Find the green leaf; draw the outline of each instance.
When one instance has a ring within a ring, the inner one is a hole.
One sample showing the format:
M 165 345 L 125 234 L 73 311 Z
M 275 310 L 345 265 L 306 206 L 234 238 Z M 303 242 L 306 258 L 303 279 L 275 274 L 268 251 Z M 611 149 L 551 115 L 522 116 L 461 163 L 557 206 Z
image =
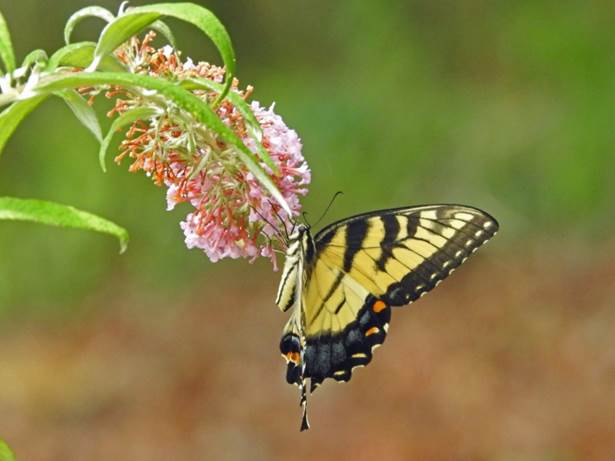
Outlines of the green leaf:
M 92 62 L 96 45 L 94 42 L 79 42 L 72 44 L 66 45 L 55 52 L 49 60 L 47 70 L 52 71 L 61 66 L 86 68 Z M 99 65 L 99 69 L 107 71 L 116 72 L 126 71 L 125 67 L 112 55 L 103 56 L 103 58 Z
M 177 48 L 175 38 L 173 33 L 169 26 L 164 22 L 160 20 L 157 20 L 150 25 L 150 28 L 164 36 L 170 45 L 175 49 Z
M 230 88 L 235 71 L 236 60 L 230 37 L 223 25 L 213 13 L 198 5 L 190 3 L 158 3 L 129 9 L 125 14 L 117 18 L 103 30 L 99 39 L 94 61 L 90 70 L 96 69 L 99 61 L 105 55 L 110 53 L 132 36 L 162 16 L 168 16 L 188 22 L 196 26 L 213 41 L 219 52 L 226 68 L 225 86 L 216 103 L 222 100 Z
M 65 43 L 70 44 L 70 37 L 77 24 L 83 19 L 89 17 L 97 17 L 109 23 L 113 21 L 115 17 L 110 11 L 102 7 L 96 6 L 90 6 L 81 9 L 72 14 L 65 25 L 64 34 Z
M 247 123 L 248 134 L 255 141 L 260 157 L 274 172 L 278 173 L 278 168 L 271 158 L 268 152 L 261 143 L 262 135 L 262 129 L 248 103 L 237 93 L 233 91 L 229 91 L 225 96 L 237 109 Z M 220 94 L 223 90 L 223 85 L 217 83 L 210 80 L 197 78 L 189 78 L 181 81 L 181 86 L 189 90 L 200 89 L 204 89 L 216 92 Z
M 0 197 L 0 220 L 11 220 L 26 221 L 62 227 L 73 228 L 94 231 L 111 235 L 117 238 L 120 244 L 120 254 L 125 251 L 129 238 L 127 231 L 110 221 L 90 213 L 79 210 L 73 207 L 52 202 L 30 199 L 21 199 L 9 197 Z
M 29 99 L 15 102 L 0 113 L 0 155 L 6 143 L 19 124 L 29 113 L 43 101 L 48 96 L 39 96 Z
M 5 66 L 6 73 L 10 73 L 14 71 L 16 67 L 16 61 L 15 57 L 12 43 L 8 26 L 2 13 L 0 11 L 0 58 Z
M 113 137 L 118 130 L 138 120 L 143 120 L 152 117 L 158 112 L 155 108 L 145 107 L 139 107 L 126 111 L 114 120 L 104 139 L 102 140 L 99 152 L 99 160 L 101 168 L 106 173 L 106 155 L 110 143 Z
M 16 461 L 16 459 L 13 453 L 9 447 L 4 441 L 0 439 L 0 461 Z
M 16 459 L 13 453 L 9 447 L 4 441 L 0 439 L 0 461 L 16 461 Z
M 260 132 L 262 131 L 259 123 L 252 111 L 249 104 L 236 92 L 231 91 L 224 96 L 238 109 L 247 123 L 256 130 Z M 215 82 L 211 80 L 193 77 L 182 80 L 180 84 L 185 89 L 190 90 L 203 89 L 216 92 L 220 94 L 224 89 L 224 85 Z
M 95 137 L 101 144 L 103 140 L 101 128 L 96 114 L 94 110 L 78 92 L 74 90 L 65 90 L 63 91 L 57 92 L 57 95 L 63 99 L 77 118 Z
M 158 19 L 161 15 L 156 13 L 149 13 L 147 14 L 126 14 L 118 17 L 104 28 L 98 40 L 92 63 L 89 65 L 88 70 L 93 71 L 97 69 L 103 57 L 109 55 L 119 46 L 131 37 L 135 35 L 152 23 Z
M 22 64 L 22 67 L 27 69 L 31 66 L 41 63 L 42 64 L 47 63 L 48 59 L 47 53 L 41 49 L 35 49 L 26 56 Z
M 92 73 L 91 72 L 59 74 L 42 78 L 34 92 L 53 92 L 64 89 L 92 85 L 103 85 L 107 84 L 146 88 L 157 92 L 164 97 L 171 100 L 180 108 L 192 114 L 197 120 L 215 131 L 227 142 L 235 146 L 237 155 L 250 171 L 279 203 L 287 213 L 291 214 L 290 208 L 281 193 L 259 163 L 258 160 L 231 128 L 224 124 L 209 105 L 190 92 L 172 82 L 148 76 L 123 73 L 99 72 Z

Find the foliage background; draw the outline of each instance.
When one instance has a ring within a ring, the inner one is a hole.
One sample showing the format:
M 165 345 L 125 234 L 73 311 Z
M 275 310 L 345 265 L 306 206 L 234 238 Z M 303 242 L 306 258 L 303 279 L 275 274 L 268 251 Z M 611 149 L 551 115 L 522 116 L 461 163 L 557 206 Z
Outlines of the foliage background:
M 0 160 L 0 195 L 41 198 L 71 204 L 114 220 L 131 231 L 129 252 L 119 257 L 115 240 L 98 235 L 19 223 L 0 223 L 0 432 L 24 459 L 104 459 L 109 456 L 131 459 L 270 459 L 341 456 L 344 446 L 360 459 L 403 459 L 604 460 L 613 452 L 615 403 L 614 311 L 615 82 L 615 10 L 609 2 L 556 2 L 547 0 L 507 2 L 399 1 L 366 2 L 213 0 L 204 2 L 226 25 L 235 44 L 240 82 L 256 86 L 255 99 L 270 103 L 301 136 L 314 178 L 304 206 L 314 220 L 336 190 L 344 191 L 325 221 L 370 209 L 431 202 L 465 202 L 488 210 L 500 220 L 502 232 L 470 264 L 417 306 L 397 316 L 389 340 L 372 365 L 345 386 L 328 385 L 312 399 L 314 431 L 300 437 L 293 428 L 299 417 L 294 390 L 284 384 L 276 343 L 284 321 L 271 302 L 278 278 L 264 261 L 251 266 L 240 260 L 212 264 L 198 251 L 186 251 L 178 222 L 187 210 L 165 211 L 164 194 L 146 179 L 114 166 L 104 175 L 98 167 L 96 142 L 60 101 L 50 100 L 29 116 L 13 137 Z M 53 51 L 62 45 L 62 24 L 85 0 L 0 0 L 19 59 L 34 47 Z M 185 57 L 218 61 L 213 47 L 191 27 L 172 22 Z M 103 23 L 90 18 L 75 31 L 75 39 L 94 39 Z M 100 0 L 99 4 L 115 11 L 120 3 Z

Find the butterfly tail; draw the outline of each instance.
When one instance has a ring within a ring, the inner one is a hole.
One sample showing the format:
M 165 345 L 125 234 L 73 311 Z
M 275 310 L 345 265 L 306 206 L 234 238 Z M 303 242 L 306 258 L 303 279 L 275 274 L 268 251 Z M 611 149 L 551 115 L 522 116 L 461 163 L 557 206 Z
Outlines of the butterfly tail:
M 307 414 L 307 394 L 306 379 L 303 379 L 300 386 L 301 396 L 300 405 L 302 408 L 303 413 L 302 414 L 302 420 L 300 430 L 301 432 L 309 429 L 310 427 Z

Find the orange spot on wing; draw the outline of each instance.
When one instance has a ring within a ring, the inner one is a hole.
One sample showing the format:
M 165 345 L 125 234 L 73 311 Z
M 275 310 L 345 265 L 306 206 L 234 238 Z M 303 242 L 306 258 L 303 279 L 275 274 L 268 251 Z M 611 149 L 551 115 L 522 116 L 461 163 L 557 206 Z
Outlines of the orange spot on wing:
M 374 327 L 369 328 L 365 333 L 365 337 L 372 336 L 370 335 L 376 334 L 380 331 L 379 328 L 374 326 Z
M 387 304 L 384 301 L 380 300 L 376 300 L 378 301 L 375 301 L 372 307 L 373 312 L 378 313 L 387 308 Z
M 298 352 L 288 352 L 286 355 L 287 360 L 292 362 L 298 364 L 300 360 L 300 353 Z

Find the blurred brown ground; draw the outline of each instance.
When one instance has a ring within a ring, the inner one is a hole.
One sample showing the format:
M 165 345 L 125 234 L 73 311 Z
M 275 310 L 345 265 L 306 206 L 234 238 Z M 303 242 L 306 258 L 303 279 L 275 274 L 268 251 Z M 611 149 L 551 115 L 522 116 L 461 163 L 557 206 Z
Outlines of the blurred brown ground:
M 119 460 L 333 460 L 612 460 L 615 456 L 615 308 L 615 265 L 613 247 L 596 256 L 579 251 L 558 255 L 543 248 L 500 254 L 488 251 L 489 246 L 435 291 L 409 308 L 395 310 L 389 337 L 368 368 L 357 370 L 350 384 L 327 383 L 310 398 L 312 430 L 299 434 L 300 413 L 297 390 L 283 382 L 283 361 L 276 351 L 284 317 L 271 302 L 277 280 L 243 264 L 235 279 L 211 277 L 167 309 L 128 293 L 103 294 L 92 300 L 91 314 L 68 325 L 31 322 L 3 335 L 0 374 L 0 432 L 22 460 L 76 461 Z M 567 247 L 561 242 L 550 250 Z

